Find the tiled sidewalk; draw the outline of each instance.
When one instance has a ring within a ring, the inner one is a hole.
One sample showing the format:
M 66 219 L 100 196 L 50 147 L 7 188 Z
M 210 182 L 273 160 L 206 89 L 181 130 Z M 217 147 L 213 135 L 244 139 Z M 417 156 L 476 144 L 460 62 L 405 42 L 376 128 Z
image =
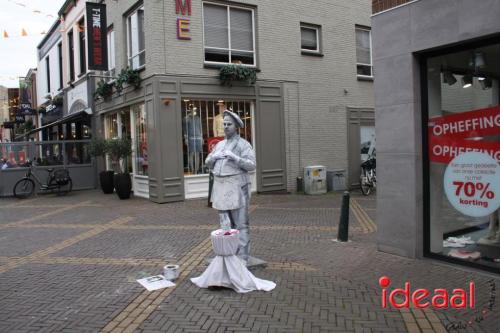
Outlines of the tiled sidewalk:
M 254 270 L 254 275 L 277 282 L 277 288 L 269 293 L 258 292 L 239 294 L 227 289 L 198 289 L 188 278 L 201 274 L 206 266 L 205 259 L 212 255 L 208 232 L 216 228 L 217 213 L 206 206 L 206 199 L 161 205 L 140 199 L 121 201 L 114 195 L 104 195 L 97 191 L 74 192 L 66 197 L 41 196 L 28 200 L 0 199 L 0 332 L 227 332 L 445 332 L 450 320 L 468 327 L 461 332 L 500 332 L 499 307 L 486 314 L 482 322 L 469 324 L 485 307 L 492 294 L 487 284 L 492 278 L 483 274 L 475 273 L 425 260 L 413 260 L 376 252 L 375 198 L 352 194 L 349 243 L 334 243 L 340 211 L 341 194 L 318 196 L 284 195 L 259 195 L 252 198 L 251 216 L 252 254 L 269 262 L 267 267 Z M 402 286 L 406 280 L 419 287 L 451 289 L 464 286 L 471 278 L 477 283 L 477 309 L 461 312 L 457 310 L 439 311 L 410 309 L 400 310 L 381 308 L 381 294 L 377 279 L 383 275 L 390 276 L 395 286 Z M 141 277 L 158 274 L 166 263 L 180 264 L 182 272 L 176 287 L 153 292 L 146 292 L 135 280 Z

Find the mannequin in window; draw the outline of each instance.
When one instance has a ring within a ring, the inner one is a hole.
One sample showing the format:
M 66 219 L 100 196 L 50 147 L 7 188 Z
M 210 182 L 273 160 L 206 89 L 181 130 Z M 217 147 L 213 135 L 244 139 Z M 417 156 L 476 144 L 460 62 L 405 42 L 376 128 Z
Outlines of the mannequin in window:
M 225 107 L 224 103 L 218 103 L 219 109 L 219 113 L 214 117 L 213 126 L 214 137 L 222 137 L 226 134 L 224 134 L 223 115 L 225 108 Z
M 195 108 L 188 110 L 187 114 L 184 120 L 185 124 L 185 143 L 187 147 L 188 159 L 188 164 L 189 172 L 192 172 L 194 174 L 198 174 L 201 170 L 200 166 L 202 159 L 203 147 L 202 126 L 201 119 L 197 112 Z
M 499 246 L 500 246 L 500 209 L 498 209 L 490 215 L 489 219 L 489 223 L 488 234 L 484 237 L 480 239 L 479 238 L 478 244 L 493 245 L 493 244 Z

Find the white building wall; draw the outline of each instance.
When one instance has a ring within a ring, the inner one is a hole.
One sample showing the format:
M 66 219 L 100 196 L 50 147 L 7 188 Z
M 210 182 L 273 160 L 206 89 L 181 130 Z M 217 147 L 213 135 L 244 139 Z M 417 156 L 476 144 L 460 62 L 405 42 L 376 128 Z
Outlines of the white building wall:
M 79 30 L 78 21 L 85 16 L 85 1 L 79 0 L 73 8 L 65 15 L 64 20 L 61 24 L 61 30 L 63 45 L 63 56 L 64 88 L 68 87 L 70 82 L 69 58 L 68 39 L 68 32 L 73 31 L 73 38 L 74 52 L 73 56 L 74 62 L 74 70 L 75 76 L 73 82 L 78 80 L 80 74 L 80 61 Z M 84 30 L 86 34 L 86 21 L 85 19 Z M 86 61 L 88 62 L 87 56 Z
M 43 104 L 47 102 L 47 95 L 53 97 L 61 92 L 60 88 L 59 61 L 58 47 L 57 46 L 60 42 L 60 38 L 44 57 L 38 61 L 37 68 L 37 100 L 39 104 Z M 50 73 L 47 73 L 46 66 L 46 60 L 47 56 L 49 57 Z M 47 74 L 50 78 L 50 90 L 48 90 L 47 81 Z

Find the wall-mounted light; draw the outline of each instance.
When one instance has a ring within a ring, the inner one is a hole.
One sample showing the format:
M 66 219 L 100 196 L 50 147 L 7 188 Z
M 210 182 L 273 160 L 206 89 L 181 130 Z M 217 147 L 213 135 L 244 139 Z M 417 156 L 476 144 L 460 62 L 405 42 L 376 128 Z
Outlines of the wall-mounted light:
M 490 78 L 484 78 L 481 80 L 479 80 L 480 85 L 483 90 L 484 90 L 488 89 L 492 87 L 492 79 Z
M 462 79 L 463 88 L 468 88 L 472 86 L 472 75 L 468 74 L 467 74 L 463 76 Z

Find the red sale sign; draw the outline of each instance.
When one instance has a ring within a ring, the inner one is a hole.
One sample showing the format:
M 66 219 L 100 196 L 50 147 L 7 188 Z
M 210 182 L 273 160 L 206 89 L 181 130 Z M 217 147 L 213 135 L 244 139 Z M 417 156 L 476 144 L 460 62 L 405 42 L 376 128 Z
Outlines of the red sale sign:
M 500 107 L 493 107 L 491 108 L 481 109 L 433 118 L 429 120 L 429 134 L 434 137 L 447 137 L 460 138 L 481 137 L 497 135 L 500 135 Z
M 484 140 L 484 138 L 500 135 L 500 107 L 492 107 L 490 108 L 480 109 L 471 111 L 443 116 L 430 119 L 428 123 L 429 151 L 429 158 L 431 162 L 444 163 L 449 163 L 452 159 L 461 154 L 468 152 L 481 152 L 489 155 L 500 163 L 500 142 L 494 141 Z
M 486 153 L 495 159 L 500 163 L 500 143 L 496 142 L 479 140 L 480 141 L 472 140 L 458 139 L 431 137 L 429 143 L 430 147 L 429 156 L 430 161 L 435 162 L 448 164 L 452 159 L 461 154 L 468 152 L 481 152 Z
M 208 151 L 210 154 L 215 147 L 217 143 L 225 139 L 223 138 L 225 137 L 211 137 L 207 139 L 208 145 Z

